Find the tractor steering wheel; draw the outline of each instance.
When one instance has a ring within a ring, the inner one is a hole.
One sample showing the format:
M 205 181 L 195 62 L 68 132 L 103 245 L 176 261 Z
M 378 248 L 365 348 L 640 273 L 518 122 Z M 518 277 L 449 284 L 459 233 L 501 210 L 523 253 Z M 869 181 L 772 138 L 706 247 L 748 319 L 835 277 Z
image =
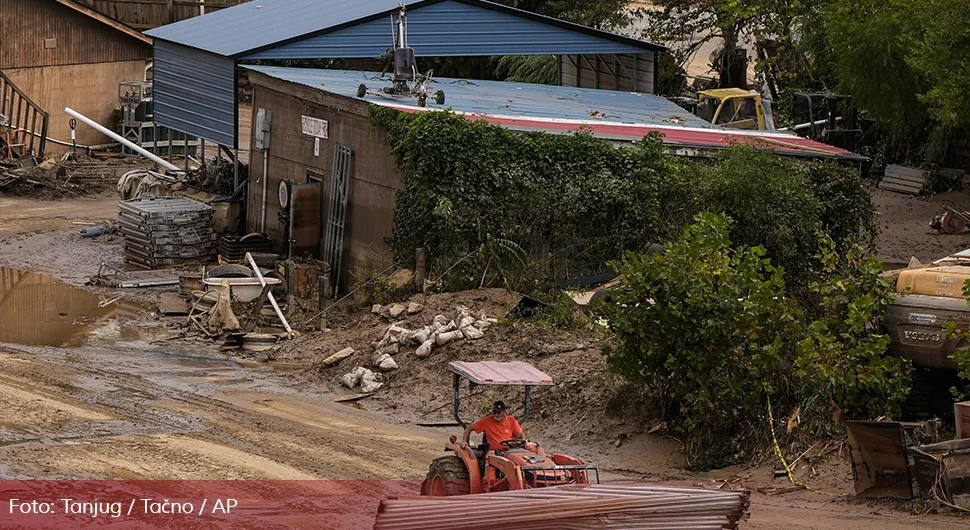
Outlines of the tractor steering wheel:
M 528 442 L 526 440 L 516 439 L 511 440 L 503 440 L 499 444 L 507 449 L 516 448 L 524 448 Z

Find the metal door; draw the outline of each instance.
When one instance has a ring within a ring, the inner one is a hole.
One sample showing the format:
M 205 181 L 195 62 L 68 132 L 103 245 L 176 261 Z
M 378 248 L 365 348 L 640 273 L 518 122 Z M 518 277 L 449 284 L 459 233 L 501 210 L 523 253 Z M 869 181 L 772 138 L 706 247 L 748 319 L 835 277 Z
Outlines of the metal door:
M 320 205 L 322 189 L 321 183 L 316 182 L 312 183 L 293 185 L 290 200 L 290 257 L 302 257 L 308 254 L 316 258 L 321 234 L 320 217 Z
M 335 296 L 341 279 L 345 232 L 351 180 L 353 172 L 353 152 L 351 148 L 337 144 L 335 148 L 330 191 L 330 199 L 326 238 L 324 260 L 331 266 L 331 277 Z

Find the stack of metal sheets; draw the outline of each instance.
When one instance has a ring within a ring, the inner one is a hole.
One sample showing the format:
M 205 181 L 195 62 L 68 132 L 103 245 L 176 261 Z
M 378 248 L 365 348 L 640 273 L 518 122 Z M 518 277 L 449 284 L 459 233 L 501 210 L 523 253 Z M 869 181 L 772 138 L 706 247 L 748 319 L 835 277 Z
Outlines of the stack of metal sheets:
M 391 498 L 381 502 L 374 530 L 463 530 L 467 528 L 512 528 L 529 530 L 610 528 L 623 529 L 710 530 L 737 529 L 739 522 L 748 517 L 750 495 L 748 491 L 713 490 L 653 484 L 615 483 L 595 485 L 577 485 L 447 497 L 421 497 Z
M 213 221 L 214 209 L 204 204 L 182 197 L 150 197 L 121 202 L 119 208 L 119 222 L 121 231 L 125 237 L 125 261 L 134 266 L 147 269 L 168 268 L 204 264 L 215 259 L 215 245 L 216 237 Z

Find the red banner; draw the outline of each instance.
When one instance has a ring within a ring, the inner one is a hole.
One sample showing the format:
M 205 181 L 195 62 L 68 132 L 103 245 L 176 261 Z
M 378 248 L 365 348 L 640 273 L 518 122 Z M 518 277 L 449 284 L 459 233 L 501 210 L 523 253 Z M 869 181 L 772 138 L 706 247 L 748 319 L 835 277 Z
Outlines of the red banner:
M 65 529 L 84 528 L 165 529 L 273 529 L 372 530 L 380 501 L 389 497 L 417 495 L 421 483 L 413 481 L 0 481 L 0 529 Z

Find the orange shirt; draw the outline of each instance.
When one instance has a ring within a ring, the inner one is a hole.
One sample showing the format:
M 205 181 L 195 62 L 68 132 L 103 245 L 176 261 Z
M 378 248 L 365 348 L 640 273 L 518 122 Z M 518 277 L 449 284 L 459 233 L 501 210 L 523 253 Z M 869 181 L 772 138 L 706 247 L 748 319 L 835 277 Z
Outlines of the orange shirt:
M 473 430 L 477 433 L 485 432 L 489 445 L 489 449 L 495 451 L 502 451 L 507 450 L 500 443 L 501 441 L 514 439 L 524 433 L 519 423 L 514 417 L 507 415 L 503 422 L 498 422 L 490 415 L 479 420 L 472 424 Z

